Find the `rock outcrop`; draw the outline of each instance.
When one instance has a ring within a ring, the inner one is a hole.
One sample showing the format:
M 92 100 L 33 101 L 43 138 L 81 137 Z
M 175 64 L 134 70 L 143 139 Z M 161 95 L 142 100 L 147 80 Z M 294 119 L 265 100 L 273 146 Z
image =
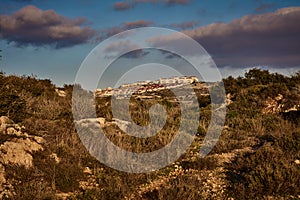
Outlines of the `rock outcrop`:
M 15 123 L 6 116 L 1 116 L 0 119 L 0 199 L 6 196 L 10 196 L 11 193 L 10 186 L 5 175 L 5 165 L 14 164 L 18 165 L 22 165 L 26 168 L 32 167 L 33 163 L 33 159 L 32 154 L 33 152 L 43 150 L 42 144 L 45 143 L 45 139 L 41 137 L 27 134 L 24 130 L 24 128 Z

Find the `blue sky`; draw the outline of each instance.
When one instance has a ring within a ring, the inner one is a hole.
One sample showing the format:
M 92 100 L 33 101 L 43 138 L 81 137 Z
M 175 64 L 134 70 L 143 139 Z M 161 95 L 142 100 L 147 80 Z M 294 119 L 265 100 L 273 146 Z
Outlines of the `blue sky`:
M 233 75 L 242 75 L 249 67 L 260 67 L 288 74 L 300 69 L 300 43 L 299 36 L 300 0 L 282 0 L 274 1 L 260 0 L 246 1 L 231 0 L 227 1 L 217 0 L 136 0 L 125 1 L 91 0 L 0 0 L 0 49 L 2 49 L 2 60 L 0 64 L 0 69 L 8 74 L 27 75 L 33 74 L 41 78 L 51 79 L 54 83 L 61 86 L 65 83 L 72 83 L 81 64 L 90 51 L 100 42 L 118 32 L 133 28 L 148 26 L 163 27 L 183 32 L 190 36 L 201 44 L 212 56 L 221 72 L 224 76 Z M 124 58 L 124 62 L 129 62 L 137 57 Z M 212 26 L 213 22 L 218 24 Z M 216 35 L 220 32 L 221 36 Z M 243 37 L 239 37 L 242 33 Z

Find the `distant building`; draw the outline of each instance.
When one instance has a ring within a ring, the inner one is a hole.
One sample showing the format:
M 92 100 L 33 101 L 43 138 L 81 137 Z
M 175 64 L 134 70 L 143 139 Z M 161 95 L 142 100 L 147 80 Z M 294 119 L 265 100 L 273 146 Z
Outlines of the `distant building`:
M 126 98 L 130 97 L 133 93 L 137 92 L 140 93 L 157 91 L 162 90 L 168 88 L 173 88 L 180 87 L 186 84 L 190 84 L 192 83 L 199 82 L 198 78 L 194 76 L 185 76 L 181 77 L 161 78 L 159 80 L 153 81 L 148 80 L 144 81 L 140 81 L 133 83 L 128 83 L 122 84 L 119 88 L 115 89 L 108 87 L 104 90 L 98 89 L 95 92 L 95 96 L 99 97 L 104 96 L 112 96 L 113 94 L 118 98 Z
M 164 78 L 160 78 L 159 80 L 159 84 L 167 84 L 165 85 L 178 83 L 181 84 L 188 84 L 196 82 L 199 82 L 198 78 L 194 76 L 186 77 L 188 76 L 184 76 L 182 77 L 178 77 Z

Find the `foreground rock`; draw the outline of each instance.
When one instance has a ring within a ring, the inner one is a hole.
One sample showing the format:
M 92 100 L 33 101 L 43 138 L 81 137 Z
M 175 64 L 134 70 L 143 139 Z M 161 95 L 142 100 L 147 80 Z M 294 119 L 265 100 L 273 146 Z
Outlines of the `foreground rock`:
M 24 132 L 24 127 L 21 127 L 17 124 L 16 124 L 6 116 L 1 116 L 0 119 L 0 199 L 12 195 L 11 186 L 6 179 L 5 174 L 5 165 L 14 164 L 18 165 L 22 165 L 26 168 L 30 168 L 33 164 L 32 152 L 44 150 L 42 145 L 46 141 L 41 137 L 30 135 Z

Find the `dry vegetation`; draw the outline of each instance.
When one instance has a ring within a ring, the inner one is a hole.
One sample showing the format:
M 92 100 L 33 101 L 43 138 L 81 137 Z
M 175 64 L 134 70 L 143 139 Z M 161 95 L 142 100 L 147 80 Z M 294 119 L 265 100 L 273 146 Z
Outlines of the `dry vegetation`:
M 21 126 L 25 126 L 25 132 L 34 135 L 43 137 L 47 142 L 43 144 L 44 150 L 33 153 L 33 166 L 28 169 L 21 165 L 5 164 L 5 177 L 11 185 L 12 194 L 11 199 L 58 199 L 62 198 L 75 199 L 231 199 L 295 199 L 300 198 L 300 72 L 288 77 L 256 69 L 252 69 L 242 77 L 235 78 L 229 77 L 224 80 L 225 89 L 232 102 L 228 105 L 225 127 L 217 144 L 209 155 L 201 159 L 197 157 L 205 131 L 210 120 L 210 99 L 206 96 L 199 97 L 201 119 L 196 140 L 182 157 L 175 163 L 155 172 L 140 174 L 132 174 L 118 171 L 105 166 L 89 155 L 76 133 L 71 110 L 72 85 L 66 85 L 61 89 L 65 91 L 66 96 L 61 96 L 55 91 L 56 87 L 48 80 L 39 80 L 34 77 L 25 77 L 10 76 L 0 73 L 0 116 L 7 116 Z M 168 125 L 156 136 L 146 139 L 138 139 L 129 137 L 113 124 L 105 127 L 106 135 L 116 144 L 128 150 L 139 152 L 158 149 L 170 141 L 177 123 L 180 118 L 180 110 L 177 106 L 176 101 L 169 102 L 160 99 L 144 100 L 132 98 L 131 103 L 133 120 L 143 125 L 149 123 L 148 108 L 155 103 L 159 103 L 166 108 Z M 110 109 L 109 98 L 105 99 L 96 99 L 98 117 L 105 117 L 107 121 L 112 121 L 112 115 Z M 13 138 L 0 134 L 0 145 Z M 265 112 L 268 102 L 274 102 L 274 109 Z M 89 110 L 83 110 L 83 118 L 91 115 Z M 82 90 L 83 96 L 92 94 Z M 280 94 L 283 98 L 277 98 Z

